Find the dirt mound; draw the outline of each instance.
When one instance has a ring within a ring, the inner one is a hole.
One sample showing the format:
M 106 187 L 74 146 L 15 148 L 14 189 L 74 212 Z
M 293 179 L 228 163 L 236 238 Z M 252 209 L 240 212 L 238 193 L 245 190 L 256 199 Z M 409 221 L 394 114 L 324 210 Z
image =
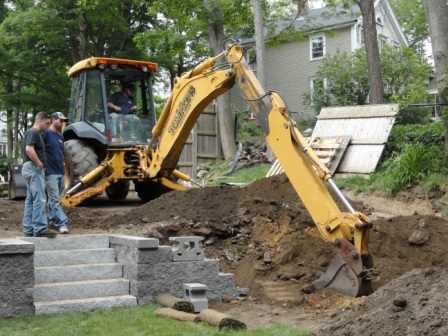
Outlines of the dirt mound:
M 382 336 L 409 336 L 426 335 L 437 336 L 448 335 L 448 270 L 437 268 L 429 268 L 427 269 L 416 269 L 392 281 L 367 298 L 361 298 L 358 303 L 336 316 L 331 323 L 317 334 L 321 336 L 329 335 L 336 336 L 354 336 L 359 335 Z
M 280 176 L 261 180 L 241 189 L 227 188 L 208 188 L 191 190 L 187 192 L 172 192 L 122 215 L 116 215 L 97 222 L 98 227 L 112 230 L 119 225 L 146 227 L 142 234 L 158 237 L 163 242 L 167 241 L 168 236 L 192 234 L 204 236 L 207 254 L 221 259 L 225 270 L 235 273 L 237 282 L 240 286 L 251 287 L 253 295 L 262 298 L 274 299 L 281 292 L 289 292 L 285 288 L 295 288 L 290 294 L 292 302 L 301 302 L 307 298 L 299 290 L 318 277 L 319 272 L 324 271 L 334 253 L 331 245 L 321 239 L 309 215 L 285 176 Z M 448 245 L 444 239 L 448 234 L 448 225 L 445 220 L 435 217 L 413 215 L 413 216 L 376 220 L 370 236 L 370 248 L 375 264 L 375 289 L 415 268 L 448 265 L 448 260 L 444 257 L 448 252 Z M 408 239 L 413 235 L 421 240 L 411 244 Z M 272 285 L 272 281 L 280 282 L 280 287 Z M 366 210 L 362 205 L 356 204 L 356 208 Z
M 223 270 L 235 273 L 238 286 L 252 288 L 252 295 L 266 301 L 280 300 L 295 303 L 309 302 L 310 298 L 302 293 L 301 288 L 308 285 L 326 268 L 334 253 L 332 246 L 322 240 L 311 218 L 285 176 L 279 176 L 261 180 L 243 188 L 217 187 L 191 190 L 186 192 L 171 192 L 149 203 L 128 209 L 104 207 L 94 208 L 79 207 L 68 211 L 73 232 L 115 232 L 159 238 L 165 244 L 169 236 L 194 234 L 204 236 L 207 255 L 221 259 Z M 448 222 L 438 217 L 414 215 L 374 221 L 370 236 L 370 250 L 374 260 L 374 287 L 378 288 L 412 269 L 436 266 L 448 266 L 446 237 L 448 237 Z M 11 211 L 12 202 L 4 201 L 4 208 L 0 208 L 0 225 L 6 229 L 20 228 L 20 220 L 11 220 L 13 212 L 21 215 L 21 211 Z M 369 212 L 362 204 L 354 204 L 357 209 Z M 335 294 L 324 292 L 327 298 L 333 298 Z

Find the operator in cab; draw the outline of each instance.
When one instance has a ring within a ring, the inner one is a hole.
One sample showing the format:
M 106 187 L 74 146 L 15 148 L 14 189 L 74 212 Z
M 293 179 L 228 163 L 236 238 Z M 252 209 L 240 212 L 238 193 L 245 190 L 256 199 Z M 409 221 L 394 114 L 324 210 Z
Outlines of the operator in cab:
M 132 114 L 138 109 L 134 102 L 134 95 L 135 87 L 130 83 L 121 83 L 121 91 L 113 94 L 108 104 L 109 109 L 114 113 L 125 114 Z

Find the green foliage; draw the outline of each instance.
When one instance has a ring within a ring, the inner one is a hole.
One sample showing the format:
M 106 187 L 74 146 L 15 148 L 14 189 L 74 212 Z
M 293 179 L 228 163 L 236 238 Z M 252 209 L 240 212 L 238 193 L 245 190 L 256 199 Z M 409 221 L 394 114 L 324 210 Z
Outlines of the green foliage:
M 157 317 L 153 314 L 157 306 L 149 305 L 127 308 L 120 308 L 84 313 L 71 313 L 65 314 L 32 316 L 0 320 L 0 336 L 57 336 L 62 335 L 73 336 L 77 335 L 90 336 L 116 336 L 129 335 L 150 336 L 154 335 L 163 336 L 285 336 L 306 336 L 312 334 L 290 327 L 276 325 L 249 331 L 234 332 L 228 331 L 221 331 L 203 324 L 197 324 L 190 322 L 182 322 Z
M 359 192 L 383 191 L 390 194 L 394 194 L 408 187 L 422 184 L 426 190 L 433 190 L 440 183 L 445 183 L 448 179 L 447 163 L 441 146 L 434 145 L 414 144 L 404 144 L 399 153 L 395 153 L 392 157 L 383 162 L 379 170 L 368 178 L 358 177 L 351 177 L 338 179 L 338 184 L 343 188 L 347 188 Z
M 386 157 L 390 157 L 392 155 L 396 155 L 402 152 L 405 146 L 410 145 L 420 145 L 437 146 L 442 147 L 444 140 L 444 125 L 440 122 L 432 123 L 422 125 L 418 124 L 404 125 L 395 125 L 393 128 L 386 147 Z
M 153 18 L 151 29 L 137 33 L 133 39 L 140 50 L 147 54 L 150 59 L 159 63 L 161 67 L 168 71 L 172 81 L 197 63 L 210 54 L 207 36 L 208 32 L 208 17 L 213 14 L 204 9 L 204 0 L 170 1 L 157 0 L 152 2 L 149 12 Z M 222 17 L 216 19 L 224 24 L 225 33 L 230 36 L 245 33 L 250 35 L 253 31 L 250 4 L 248 0 L 241 1 L 233 0 L 209 0 L 210 5 L 220 7 L 222 11 Z
M 448 185 L 448 175 L 440 173 L 434 173 L 427 176 L 423 179 L 422 184 L 423 187 L 426 192 L 439 191 L 445 186 Z
M 386 161 L 383 166 L 383 170 L 378 173 L 375 178 L 374 184 L 381 189 L 393 194 L 409 186 L 415 185 L 431 174 L 443 172 L 445 163 L 442 149 L 438 146 L 426 146 L 421 143 L 416 145 L 405 145 L 399 155 Z
M 384 155 L 385 159 L 376 173 L 372 174 L 369 178 L 353 177 L 338 179 L 338 184 L 342 187 L 348 188 L 357 192 L 382 191 L 393 194 L 410 186 L 421 184 L 425 190 L 430 191 L 435 190 L 448 183 L 448 163 L 443 149 L 444 141 L 444 129 L 442 123 L 432 123 L 423 125 L 395 125 L 390 136 Z
M 254 139 L 259 138 L 263 135 L 263 131 L 256 121 L 248 119 L 249 112 L 246 111 L 236 113 L 237 121 L 237 141 L 246 141 Z
M 304 32 L 295 30 L 293 27 L 290 27 L 286 29 L 277 34 L 273 34 L 269 38 L 266 43 L 266 47 L 272 48 L 284 43 L 295 42 L 303 41 L 306 40 L 308 35 Z
M 359 49 L 355 52 L 339 52 L 323 60 L 315 76 L 315 80 L 326 81 L 326 86 L 305 95 L 304 100 L 306 104 L 310 105 L 318 112 L 322 106 L 335 105 L 361 105 L 366 103 L 369 91 L 367 59 L 365 49 Z M 403 110 L 410 104 L 425 101 L 427 97 L 427 82 L 430 72 L 430 66 L 422 61 L 420 57 L 410 48 L 396 48 L 385 46 L 381 53 L 381 60 L 382 76 L 385 90 L 384 94 L 385 102 L 398 103 Z
M 0 156 L 0 175 L 4 175 L 8 173 L 10 163 L 11 163 L 9 159 L 8 158 L 4 156 Z
M 390 0 L 390 4 L 392 5 L 394 12 L 399 21 L 404 33 L 407 37 L 411 46 L 415 48 L 419 53 L 423 53 L 423 41 L 429 37 L 428 25 L 424 8 L 421 0 Z

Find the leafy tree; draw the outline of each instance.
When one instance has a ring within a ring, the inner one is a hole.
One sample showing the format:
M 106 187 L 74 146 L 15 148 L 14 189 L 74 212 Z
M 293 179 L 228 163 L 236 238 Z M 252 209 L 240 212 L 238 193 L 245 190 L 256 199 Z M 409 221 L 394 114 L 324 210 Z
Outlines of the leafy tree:
M 427 40 L 429 35 L 428 26 L 423 5 L 421 0 L 390 0 L 390 2 L 403 30 L 404 33 L 408 39 L 410 47 L 414 48 L 418 53 L 423 54 L 424 52 L 424 41 Z
M 316 74 L 316 79 L 321 81 L 322 85 L 317 85 L 311 93 L 306 94 L 305 99 L 306 103 L 312 105 L 317 112 L 322 106 L 337 105 L 359 105 L 366 104 L 369 90 L 366 53 L 364 49 L 359 49 L 353 53 L 339 52 L 326 58 L 321 64 Z M 410 48 L 397 48 L 386 46 L 381 52 L 381 61 L 382 77 L 385 90 L 385 101 L 393 103 L 399 103 L 401 108 L 405 108 L 410 104 L 425 101 L 427 94 L 427 82 L 430 71 L 430 66 L 422 61 L 420 57 Z

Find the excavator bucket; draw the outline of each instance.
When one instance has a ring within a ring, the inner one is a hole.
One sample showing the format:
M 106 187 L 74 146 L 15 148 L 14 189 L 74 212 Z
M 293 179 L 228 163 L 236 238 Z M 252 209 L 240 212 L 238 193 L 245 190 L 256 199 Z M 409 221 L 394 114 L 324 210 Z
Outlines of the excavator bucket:
M 331 288 L 346 295 L 357 297 L 370 294 L 372 292 L 371 283 L 368 273 L 372 266 L 371 263 L 371 258 L 368 256 L 362 256 L 357 253 L 352 244 L 345 239 L 338 239 L 335 243 L 337 247 L 337 254 L 330 263 L 327 269 L 313 284 L 316 289 Z

